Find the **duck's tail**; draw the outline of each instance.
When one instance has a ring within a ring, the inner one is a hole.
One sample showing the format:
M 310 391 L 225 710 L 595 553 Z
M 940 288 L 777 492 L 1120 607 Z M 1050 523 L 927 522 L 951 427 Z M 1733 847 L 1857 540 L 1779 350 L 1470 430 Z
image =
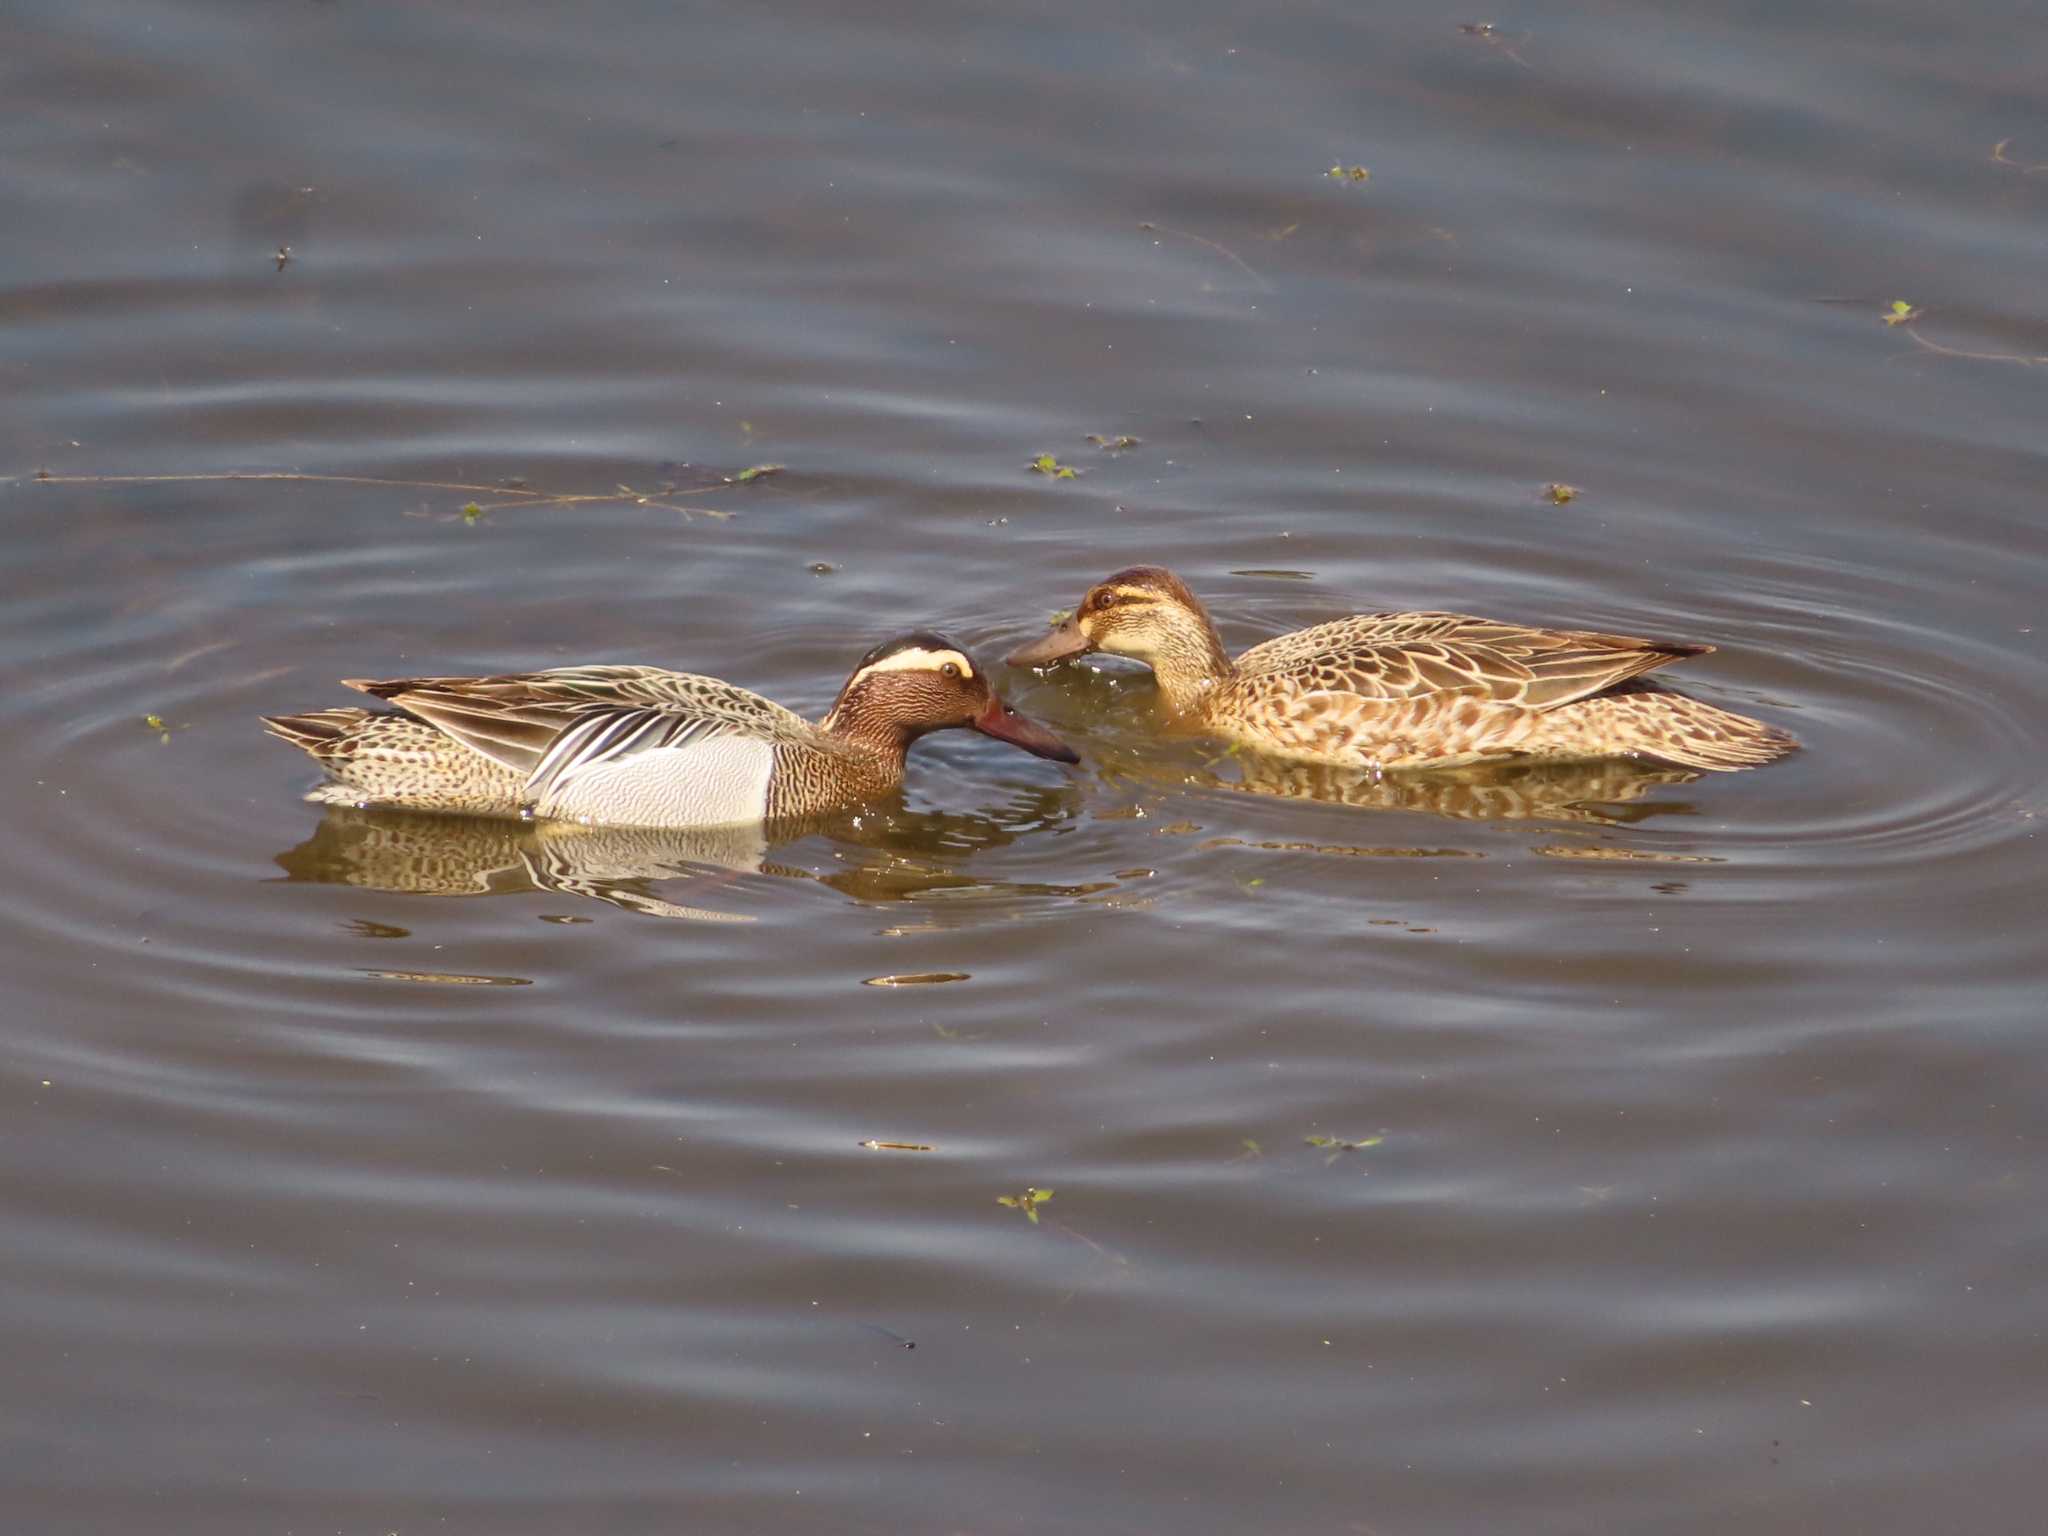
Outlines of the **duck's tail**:
M 1651 685 L 1628 685 L 1546 711 L 1527 746 L 1534 755 L 1550 757 L 1609 757 L 1628 754 L 1679 766 L 1712 771 L 1733 771 L 1766 765 L 1798 749 L 1797 739 L 1778 727 Z
M 316 788 L 307 798 L 321 803 L 376 804 L 476 814 L 517 815 L 523 806 L 523 780 L 515 773 L 469 749 L 424 722 L 406 716 L 344 706 L 260 719 L 268 732 L 310 754 L 336 782 Z
M 342 752 L 345 745 L 371 716 L 371 711 L 358 707 L 337 707 L 289 715 L 259 717 L 267 732 L 301 749 L 325 765 Z

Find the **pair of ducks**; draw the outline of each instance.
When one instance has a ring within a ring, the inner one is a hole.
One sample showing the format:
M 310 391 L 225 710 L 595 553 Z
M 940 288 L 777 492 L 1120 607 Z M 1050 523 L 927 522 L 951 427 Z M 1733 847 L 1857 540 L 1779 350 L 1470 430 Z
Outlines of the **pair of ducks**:
M 347 685 L 396 705 L 401 714 L 334 708 L 264 719 L 268 730 L 312 755 L 332 777 L 309 800 L 665 828 L 708 826 L 822 814 L 896 789 L 911 742 L 933 730 L 963 726 L 1061 763 L 1080 758 L 1051 732 L 1009 708 L 965 649 L 936 634 L 915 631 L 884 642 L 861 658 L 826 717 L 817 725 L 751 692 L 712 678 L 634 665 L 577 666 L 501 676 L 347 680 Z M 1714 648 L 1584 631 L 1549 630 L 1439 612 L 1363 614 L 1283 635 L 1230 659 L 1204 606 L 1171 571 L 1137 565 L 1094 585 L 1070 618 L 1007 660 L 1040 667 L 1099 650 L 1148 664 L 1171 723 L 1281 756 L 1357 768 L 1431 768 L 1486 761 L 1581 760 L 1633 756 L 1696 769 L 1731 770 L 1763 765 L 1794 749 L 1794 738 L 1774 727 L 1635 680 L 1651 670 Z

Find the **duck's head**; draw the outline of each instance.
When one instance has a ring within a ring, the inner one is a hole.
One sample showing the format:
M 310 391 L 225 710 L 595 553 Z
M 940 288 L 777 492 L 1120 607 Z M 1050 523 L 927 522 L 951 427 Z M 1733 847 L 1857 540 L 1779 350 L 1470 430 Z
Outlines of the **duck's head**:
M 1206 649 L 1205 638 L 1212 629 L 1202 604 L 1178 577 L 1160 566 L 1134 566 L 1117 572 L 1090 588 L 1074 612 L 1042 638 L 1011 653 L 1006 660 L 1013 665 L 1040 667 L 1098 650 L 1155 664 L 1163 654 Z
M 1011 709 L 963 647 L 939 634 L 919 631 L 898 635 L 871 649 L 855 666 L 828 718 L 828 726 L 859 736 L 890 737 L 905 744 L 933 730 L 965 726 L 1041 757 L 1076 764 L 1079 755 L 1044 727 Z

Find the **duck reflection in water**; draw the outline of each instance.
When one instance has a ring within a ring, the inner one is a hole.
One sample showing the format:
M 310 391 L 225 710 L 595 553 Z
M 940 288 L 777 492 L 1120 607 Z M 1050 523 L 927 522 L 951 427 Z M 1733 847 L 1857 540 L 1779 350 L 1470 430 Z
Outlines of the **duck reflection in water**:
M 1379 772 L 1237 751 L 1190 775 L 1191 780 L 1209 787 L 1378 810 L 1423 813 L 1458 820 L 1498 821 L 1535 820 L 1613 824 L 1640 822 L 1656 815 L 1691 815 L 1696 807 L 1685 801 L 1644 799 L 1656 788 L 1693 783 L 1704 776 L 1698 771 L 1621 760 L 1474 766 L 1425 772 Z
M 660 887 L 683 884 L 713 896 L 751 877 L 811 882 L 863 903 L 906 902 L 937 895 L 990 897 L 1000 904 L 1036 898 L 1080 898 L 1114 886 L 1114 881 L 1079 885 L 977 878 L 959 867 L 964 856 L 1006 847 L 1073 814 L 1072 790 L 1063 786 L 1023 791 L 996 815 L 922 812 L 887 804 L 824 816 L 706 828 L 629 828 L 336 806 L 329 808 L 309 838 L 275 857 L 287 881 L 346 885 L 395 893 L 438 896 L 474 896 L 546 891 L 593 899 L 642 915 L 716 922 L 750 922 L 750 915 L 669 899 Z M 770 855 L 807 839 L 826 851 L 822 871 Z

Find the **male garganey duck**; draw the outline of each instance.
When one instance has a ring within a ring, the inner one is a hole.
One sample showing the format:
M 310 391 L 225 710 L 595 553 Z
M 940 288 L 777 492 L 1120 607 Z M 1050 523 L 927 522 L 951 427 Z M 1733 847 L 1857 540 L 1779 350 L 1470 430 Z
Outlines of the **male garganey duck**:
M 1604 633 L 1543 629 L 1442 612 L 1361 614 L 1279 636 L 1230 659 L 1203 605 L 1173 573 L 1158 567 L 1136 565 L 1092 587 L 1072 616 L 1007 659 L 1015 665 L 1039 666 L 1098 650 L 1134 658 L 1152 667 L 1166 713 L 1176 724 L 1285 756 L 1370 768 L 1443 767 L 1490 760 L 1585 760 L 1633 755 L 1697 769 L 1732 770 L 1764 765 L 1796 748 L 1794 737 L 1772 726 L 1633 679 L 1667 663 L 1709 653 L 1713 646 L 1646 640 Z
M 732 824 L 822 813 L 891 791 L 901 784 L 909 744 L 931 730 L 966 726 L 1042 757 L 1073 764 L 1079 757 L 1050 732 L 1009 708 L 960 645 L 920 631 L 886 641 L 861 658 L 825 719 L 816 725 L 756 694 L 717 679 L 636 665 L 575 666 L 504 676 L 345 680 L 348 686 L 396 704 L 403 714 L 344 707 L 264 719 L 267 730 L 311 754 L 334 778 L 306 798 L 325 803 L 569 819 L 595 824 L 678 828 Z

